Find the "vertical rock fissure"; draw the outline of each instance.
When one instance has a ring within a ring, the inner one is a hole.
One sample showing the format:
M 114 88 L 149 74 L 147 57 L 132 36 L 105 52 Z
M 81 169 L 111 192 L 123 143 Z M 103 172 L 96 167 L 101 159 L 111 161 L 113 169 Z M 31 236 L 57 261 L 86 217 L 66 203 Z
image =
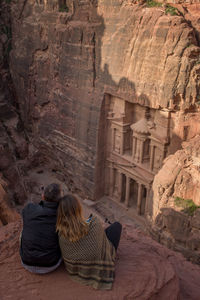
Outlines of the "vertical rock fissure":
M 95 32 L 94 32 L 92 40 L 93 46 L 93 87 L 95 87 L 96 75 L 96 36 Z
M 28 0 L 24 0 L 22 8 L 20 12 L 18 20 L 20 20 L 22 17 L 23 12 L 25 8 L 26 4 Z
M 83 31 L 81 31 L 81 36 L 80 41 L 81 45 L 80 46 L 80 55 L 82 55 L 83 41 Z

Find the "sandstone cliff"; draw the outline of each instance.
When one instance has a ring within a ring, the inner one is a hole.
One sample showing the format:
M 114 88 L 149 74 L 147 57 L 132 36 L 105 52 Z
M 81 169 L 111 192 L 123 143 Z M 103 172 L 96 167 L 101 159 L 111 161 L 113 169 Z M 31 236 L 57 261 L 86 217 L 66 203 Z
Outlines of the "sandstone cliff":
M 11 66 L 12 76 L 18 98 L 23 121 L 30 137 L 35 146 L 43 151 L 46 156 L 51 158 L 52 164 L 64 173 L 66 182 L 75 189 L 86 196 L 94 199 L 104 194 L 104 179 L 105 175 L 102 169 L 105 157 L 104 118 L 102 114 L 103 108 L 103 100 L 106 94 L 118 97 L 126 101 L 148 107 L 158 111 L 164 108 L 170 110 L 172 118 L 169 136 L 170 140 L 168 154 L 174 152 L 179 149 L 181 140 L 190 138 L 200 131 L 198 120 L 199 110 L 199 87 L 200 59 L 198 15 L 194 16 L 199 7 L 192 10 L 191 6 L 183 13 L 173 16 L 166 13 L 164 7 L 152 8 L 142 5 L 133 4 L 132 1 L 107 0 L 91 1 L 66 1 L 66 10 L 59 6 L 58 1 L 27 1 L 21 0 L 12 2 L 12 17 L 13 47 L 11 54 Z
M 146 146 L 146 159 L 154 152 L 155 156 L 147 167 L 142 166 L 141 176 L 147 180 L 147 186 L 140 182 L 138 190 L 148 205 L 138 206 L 137 210 L 156 221 L 152 232 L 161 241 L 172 247 L 177 247 L 199 263 L 199 213 L 197 209 L 194 216 L 187 216 L 178 209 L 174 209 L 174 197 L 185 199 L 190 198 L 199 206 L 199 183 L 198 154 L 193 154 L 194 149 L 198 149 L 199 142 L 198 138 L 178 153 L 183 141 L 188 141 L 200 133 L 199 111 L 200 107 L 200 5 L 194 0 L 192 5 L 184 1 L 178 1 L 170 7 L 165 5 L 152 7 L 146 1 L 114 0 L 68 0 L 64 1 L 50 0 L 12 0 L 11 5 L 11 19 L 6 1 L 2 1 L 1 36 L 0 50 L 4 58 L 0 62 L 0 70 L 2 78 L 0 90 L 1 121 L 0 125 L 1 145 L 0 168 L 6 178 L 10 182 L 16 203 L 23 203 L 26 192 L 26 185 L 21 179 L 32 165 L 45 164 L 52 171 L 63 178 L 69 189 L 87 198 L 96 199 L 109 194 L 109 185 L 115 197 L 124 198 L 126 193 L 136 193 L 137 185 L 132 181 L 131 189 L 125 182 L 130 182 L 130 169 L 139 168 L 133 161 L 127 166 L 122 159 L 119 163 L 128 167 L 121 176 L 121 193 L 119 197 L 118 176 L 111 178 L 109 169 L 112 162 L 109 156 L 108 146 L 112 145 L 112 136 L 109 132 L 110 119 L 137 130 L 144 135 L 151 136 L 151 141 Z M 150 190 L 154 176 L 161 166 L 164 158 L 175 153 L 165 163 L 164 167 L 154 181 L 153 196 Z M 116 135 L 116 146 L 114 150 L 120 151 L 120 136 Z M 125 148 L 132 151 L 130 139 L 125 138 Z M 185 231 L 185 238 L 180 238 L 182 225 Z M 177 220 L 177 231 L 172 230 L 174 220 Z M 138 162 L 140 153 L 135 156 Z M 130 203 L 127 196 L 127 208 Z
M 24 202 L 26 194 L 24 189 L 18 162 L 23 161 L 27 154 L 28 147 L 27 146 L 27 140 L 23 130 L 23 123 L 21 122 L 19 113 L 17 99 L 10 74 L 9 65 L 9 55 L 12 48 L 12 36 L 11 23 L 10 6 L 7 1 L 1 1 L 0 8 L 0 178 L 3 177 L 9 184 L 8 188 L 10 196 L 10 200 L 19 204 Z M 6 204 L 0 201 L 0 212 L 2 208 L 5 214 L 5 211 Z M 1 181 L 0 186 L 1 188 Z M 2 192 L 1 197 L 2 199 Z
M 197 136 L 189 142 L 185 142 L 183 145 L 183 150 L 179 150 L 175 154 L 170 156 L 166 159 L 163 167 L 155 177 L 153 185 L 154 199 L 154 211 L 153 215 L 154 223 L 152 227 L 152 233 L 156 235 L 157 239 L 169 247 L 183 252 L 188 258 L 196 262 L 200 263 L 200 200 L 199 196 L 200 190 L 200 136 Z

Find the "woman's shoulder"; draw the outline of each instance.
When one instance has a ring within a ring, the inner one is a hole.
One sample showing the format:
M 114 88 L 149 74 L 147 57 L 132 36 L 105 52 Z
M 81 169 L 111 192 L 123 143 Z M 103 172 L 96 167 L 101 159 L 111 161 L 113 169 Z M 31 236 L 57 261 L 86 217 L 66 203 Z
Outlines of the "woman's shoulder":
M 102 224 L 100 220 L 97 216 L 92 216 L 91 221 L 90 219 L 89 227 L 90 229 L 95 228 L 99 230 L 103 230 L 103 228 Z

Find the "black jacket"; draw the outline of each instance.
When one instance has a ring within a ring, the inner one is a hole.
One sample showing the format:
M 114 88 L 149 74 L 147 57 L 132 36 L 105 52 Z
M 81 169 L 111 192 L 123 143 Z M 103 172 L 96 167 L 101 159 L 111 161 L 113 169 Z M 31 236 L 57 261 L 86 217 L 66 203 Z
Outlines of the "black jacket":
M 59 247 L 58 238 L 56 231 L 56 215 L 58 204 L 54 202 L 41 201 L 39 204 L 30 203 L 24 208 L 22 212 L 23 220 L 23 228 L 21 240 L 20 254 L 23 262 L 28 265 L 45 267 L 49 267 L 55 265 L 58 261 L 60 259 L 61 255 Z

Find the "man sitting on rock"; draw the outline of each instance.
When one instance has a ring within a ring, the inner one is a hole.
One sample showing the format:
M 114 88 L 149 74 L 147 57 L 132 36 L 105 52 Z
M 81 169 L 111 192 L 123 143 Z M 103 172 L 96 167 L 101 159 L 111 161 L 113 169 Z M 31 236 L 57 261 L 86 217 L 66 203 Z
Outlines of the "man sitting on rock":
M 56 231 L 56 221 L 57 209 L 61 191 L 58 184 L 53 183 L 49 185 L 44 189 L 43 198 L 44 201 L 42 201 L 38 204 L 30 203 L 26 205 L 22 212 L 23 222 L 23 228 L 21 236 L 20 254 L 22 262 L 23 267 L 29 271 L 35 273 L 44 274 L 52 271 L 56 269 L 60 264 L 62 260 L 60 251 L 59 247 L 58 238 Z

